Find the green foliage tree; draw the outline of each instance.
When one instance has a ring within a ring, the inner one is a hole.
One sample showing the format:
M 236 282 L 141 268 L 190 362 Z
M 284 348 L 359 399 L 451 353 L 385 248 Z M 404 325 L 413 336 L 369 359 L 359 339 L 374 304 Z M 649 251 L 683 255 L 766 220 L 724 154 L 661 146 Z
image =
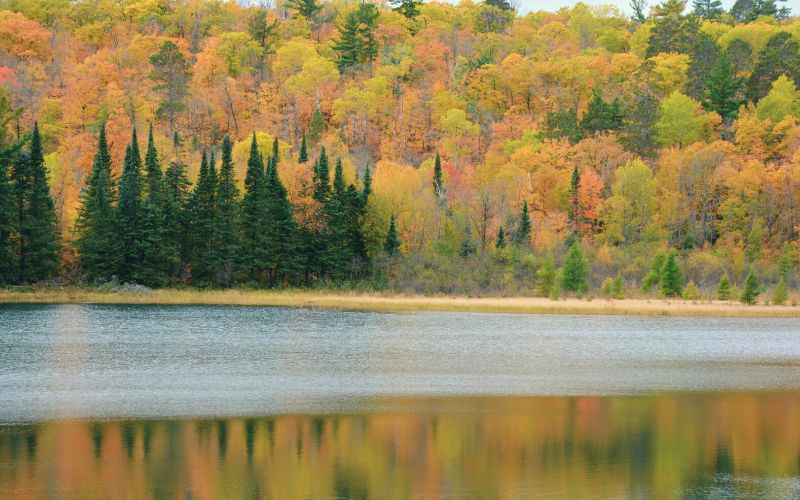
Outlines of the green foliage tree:
M 433 182 L 432 182 L 434 194 L 439 204 L 442 205 L 446 203 L 446 190 L 445 190 L 442 172 L 441 159 L 438 151 L 435 157 L 433 175 Z
M 302 137 L 301 144 L 298 156 L 298 163 L 303 164 L 308 162 L 307 144 L 306 135 L 303 131 Z
M 581 128 L 578 122 L 577 113 L 573 108 L 568 110 L 560 110 L 548 112 L 545 119 L 544 130 L 544 137 L 552 139 L 557 139 L 566 138 L 571 144 L 575 144 L 581 140 L 582 136 Z
M 188 94 L 188 86 L 191 64 L 173 41 L 165 41 L 161 46 L 158 52 L 149 57 L 149 61 L 153 69 L 149 78 L 155 83 L 154 90 L 161 94 L 161 100 L 157 109 L 159 117 L 167 117 L 171 131 L 175 131 L 175 115 L 185 109 L 185 101 Z
M 757 62 L 747 82 L 746 97 L 752 102 L 756 102 L 768 94 L 774 81 L 782 75 L 791 76 L 797 84 L 800 77 L 800 44 L 787 32 L 782 31 L 772 36 L 764 47 L 759 53 Z
M 528 247 L 530 244 L 530 239 L 532 227 L 530 216 L 529 214 L 527 201 L 524 201 L 517 225 L 513 240 L 516 245 L 522 247 Z
M 321 138 L 324 131 L 324 119 L 318 106 L 313 111 L 310 123 L 310 127 L 308 137 L 309 144 L 316 145 Z
M 592 97 L 588 103 L 587 110 L 580 122 L 580 127 L 584 135 L 587 135 L 599 132 L 619 130 L 623 122 L 621 103 L 618 98 L 609 104 L 604 100 L 599 90 L 595 89 L 592 92 Z
M 144 249 L 145 229 L 142 225 L 142 216 L 141 212 L 143 191 L 143 181 L 141 173 L 142 165 L 136 130 L 134 127 L 132 134 L 131 142 L 126 148 L 123 170 L 119 180 L 119 200 L 117 208 L 117 221 L 118 235 L 122 251 L 119 278 L 125 281 L 134 281 L 139 282 L 140 275 L 141 255 Z
M 751 22 L 756 20 L 762 16 L 772 16 L 779 20 L 787 18 L 790 14 L 790 9 L 784 6 L 778 7 L 778 2 L 784 2 L 787 0 L 737 0 L 733 5 L 731 9 L 731 13 L 737 21 Z
M 693 0 L 693 11 L 695 15 L 704 19 L 711 20 L 718 19 L 724 11 L 721 0 Z
M 241 268 L 243 275 L 246 279 L 264 280 L 267 265 L 266 246 L 266 233 L 264 225 L 267 217 L 266 210 L 265 174 L 262 156 L 258 149 L 256 134 L 253 133 L 244 182 L 244 194 L 241 205 L 240 223 L 241 229 Z
M 221 160 L 219 174 L 216 185 L 215 202 L 215 224 L 214 235 L 216 239 L 217 262 L 216 275 L 217 283 L 222 286 L 229 286 L 234 276 L 235 266 L 239 256 L 238 219 L 239 206 L 238 201 L 239 192 L 234 174 L 232 154 L 232 143 L 230 137 L 227 133 L 222 143 Z
M 205 151 L 203 150 L 198 178 L 190 198 L 190 225 L 191 242 L 190 271 L 192 280 L 195 284 L 204 285 L 214 284 L 216 263 L 216 243 L 217 239 L 215 223 L 216 217 L 216 190 L 217 176 L 212 152 L 210 162 Z
M 588 289 L 589 266 L 584 256 L 578 241 L 573 243 L 568 252 L 562 270 L 562 278 L 561 283 L 564 290 L 578 294 L 585 293 Z
M 744 287 L 740 296 L 740 302 L 750 305 L 755 304 L 759 296 L 763 291 L 760 283 L 753 269 L 751 268 L 745 281 Z
M 334 42 L 333 49 L 338 53 L 337 65 L 340 71 L 356 68 L 363 64 L 370 64 L 377 57 L 378 49 L 378 42 L 374 33 L 377 26 L 377 20 L 380 14 L 378 9 L 373 3 L 361 2 L 358 7 L 347 15 L 344 24 L 339 28 L 340 38 Z
M 401 13 L 405 17 L 408 19 L 413 20 L 419 15 L 419 6 L 423 3 L 419 0 L 392 0 L 391 4 L 394 10 Z
M 544 263 L 538 274 L 538 281 L 537 286 L 539 295 L 543 297 L 548 297 L 552 289 L 556 284 L 557 279 L 555 265 L 553 256 L 550 252 L 545 258 Z
M 465 258 L 468 257 L 476 252 L 476 248 L 472 238 L 472 231 L 470 222 L 467 220 L 464 231 L 464 235 L 461 243 L 460 250 L 460 255 Z
M 699 30 L 698 16 L 683 16 L 687 0 L 666 0 L 654 9 L 654 20 L 646 53 L 647 58 L 662 53 L 675 53 L 688 54 L 691 50 L 692 43 Z
M 670 252 L 666 258 L 661 274 L 660 286 L 662 294 L 666 297 L 681 297 L 683 290 L 683 276 L 674 252 Z
M 579 231 L 580 225 L 579 217 L 580 207 L 579 193 L 581 176 L 580 178 L 580 172 L 576 164 L 572 172 L 569 191 L 569 201 L 568 218 L 573 231 L 576 235 Z
M 666 258 L 666 256 L 662 253 L 657 253 L 654 257 L 651 263 L 650 270 L 643 280 L 642 289 L 645 293 L 649 293 L 653 290 L 660 286 L 661 282 L 662 272 Z
M 92 170 L 81 196 L 81 208 L 77 224 L 77 247 L 79 251 L 80 263 L 86 278 L 95 281 L 108 280 L 117 274 L 121 263 L 121 247 L 117 227 L 117 219 L 115 207 L 116 195 L 115 184 L 111 176 L 111 161 L 106 138 L 105 124 L 100 129 L 97 149 Z
M 498 249 L 502 249 L 506 247 L 506 243 L 505 234 L 503 226 L 500 226 L 498 232 L 496 241 L 495 246 Z
M 15 109 L 12 104 L 5 88 L 0 87 L 0 285 L 12 283 L 16 278 L 16 261 L 13 240 L 16 230 L 15 222 L 16 216 L 14 209 L 14 192 L 11 177 L 12 160 L 17 154 L 24 144 L 23 140 L 13 141 L 9 133 L 9 125 L 18 118 L 22 112 L 21 108 Z
M 14 178 L 17 197 L 18 228 L 18 260 L 19 264 L 17 278 L 21 283 L 31 283 L 51 278 L 57 270 L 59 263 L 59 235 L 54 203 L 47 180 L 47 170 L 44 164 L 44 154 L 38 124 L 35 124 L 31 136 L 29 153 L 18 157 Z
M 322 5 L 316 0 L 288 0 L 287 5 L 290 8 L 295 10 L 299 14 L 309 20 L 313 20 L 316 13 L 322 9 Z
M 168 277 L 174 280 L 182 279 L 183 264 L 188 261 L 191 253 L 190 242 L 190 203 L 190 183 L 187 176 L 185 166 L 181 161 L 176 159 L 170 163 L 165 173 L 163 189 L 164 251 L 165 266 Z
M 706 85 L 711 75 L 717 66 L 718 61 L 721 56 L 721 50 L 715 39 L 706 33 L 700 32 L 693 41 L 691 48 L 689 65 L 687 73 L 687 82 L 685 86 L 685 94 L 696 100 L 701 100 L 704 96 L 706 89 Z
M 788 287 L 785 280 L 782 276 L 779 281 L 776 285 L 773 291 L 772 300 L 773 305 L 784 305 L 788 299 Z
M 629 107 L 625 109 L 622 132 L 622 141 L 628 150 L 640 156 L 650 156 L 655 148 L 655 125 L 659 117 L 659 102 L 651 92 L 645 87 L 635 97 Z
M 717 299 L 723 301 L 730 300 L 732 293 L 730 279 L 726 271 L 721 277 L 718 283 L 717 288 Z
M 401 244 L 398 235 L 396 225 L 396 218 L 394 214 L 392 214 L 390 220 L 385 240 L 384 241 L 383 250 L 388 256 L 392 257 L 399 256 Z
M 720 57 L 705 83 L 705 89 L 703 93 L 702 105 L 706 110 L 715 112 L 721 116 L 724 124 L 730 124 L 736 117 L 739 107 L 743 102 L 739 95 L 743 84 L 743 79 L 736 76 L 736 70 L 728 55 L 724 54 Z

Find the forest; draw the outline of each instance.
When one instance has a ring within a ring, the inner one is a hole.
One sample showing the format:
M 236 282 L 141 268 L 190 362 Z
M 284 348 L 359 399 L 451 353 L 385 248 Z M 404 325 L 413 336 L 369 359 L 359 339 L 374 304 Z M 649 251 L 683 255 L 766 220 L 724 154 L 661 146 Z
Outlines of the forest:
M 716 0 L 631 1 L 632 17 L 613 6 L 576 5 L 553 12 L 518 13 L 508 0 L 451 3 L 398 0 L 392 2 L 285 0 L 268 3 L 209 0 L 0 0 L 0 286 L 41 285 L 286 288 L 298 286 L 436 294 L 643 297 L 791 302 L 800 282 L 800 24 L 781 0 L 737 0 L 729 12 Z

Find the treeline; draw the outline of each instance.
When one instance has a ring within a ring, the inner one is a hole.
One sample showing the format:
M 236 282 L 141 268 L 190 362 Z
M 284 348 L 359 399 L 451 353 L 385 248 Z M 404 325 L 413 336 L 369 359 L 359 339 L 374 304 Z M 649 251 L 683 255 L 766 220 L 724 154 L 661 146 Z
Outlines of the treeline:
M 332 178 L 327 154 L 323 146 L 314 164 L 313 197 L 321 208 L 317 225 L 307 228 L 296 223 L 286 189 L 278 173 L 279 147 L 276 136 L 271 154 L 264 158 L 258 148 L 256 133 L 252 137 L 243 193 L 239 191 L 234 173 L 231 138 L 226 135 L 220 147 L 218 167 L 215 150 L 203 152 L 198 178 L 191 189 L 185 166 L 178 160 L 172 161 L 164 173 L 159 163 L 151 127 L 143 162 L 135 128 L 127 147 L 122 172 L 118 180 L 113 179 L 105 127 L 101 127 L 93 168 L 82 197 L 82 207 L 77 225 L 79 261 L 85 280 L 97 283 L 114 279 L 152 286 L 187 284 L 198 286 L 231 286 L 235 284 L 249 284 L 267 287 L 308 284 L 314 281 L 352 280 L 365 275 L 370 269 L 363 233 L 363 223 L 371 191 L 370 170 L 366 170 L 359 187 L 345 182 L 341 160 L 336 160 Z M 300 156 L 307 158 L 304 147 Z

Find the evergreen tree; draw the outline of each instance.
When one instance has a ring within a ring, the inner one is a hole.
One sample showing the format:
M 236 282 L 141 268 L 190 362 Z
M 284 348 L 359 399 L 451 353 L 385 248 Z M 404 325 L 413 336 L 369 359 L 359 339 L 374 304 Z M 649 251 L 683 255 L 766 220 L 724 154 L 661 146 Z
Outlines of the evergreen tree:
M 182 162 L 177 159 L 171 162 L 165 173 L 163 186 L 164 256 L 167 275 L 174 279 L 180 278 L 182 273 L 182 264 L 189 260 L 191 252 L 189 237 L 190 226 L 189 205 L 190 196 L 189 189 L 190 184 L 186 173 L 186 169 Z
M 689 68 L 687 74 L 687 82 L 685 88 L 685 94 L 696 100 L 702 100 L 706 91 L 706 87 L 711 75 L 716 68 L 721 55 L 721 50 L 714 39 L 706 33 L 701 32 L 696 37 L 691 47 Z
M 483 0 L 486 5 L 507 11 L 512 11 L 515 9 L 508 0 Z
M 419 11 L 418 7 L 422 2 L 419 0 L 392 0 L 391 3 L 395 11 L 399 12 L 408 19 L 413 20 L 419 15 Z
M 701 18 L 711 20 L 719 18 L 724 11 L 723 9 L 721 0 L 693 0 L 694 14 Z
M 643 278 L 642 289 L 647 294 L 655 288 L 660 286 L 663 268 L 666 257 L 663 253 L 657 253 L 652 260 L 650 269 L 647 275 Z
M 356 9 L 347 14 L 344 25 L 339 28 L 340 38 L 334 42 L 333 48 L 338 54 L 337 65 L 340 71 L 354 68 L 365 63 L 371 63 L 377 57 L 378 49 L 378 42 L 374 34 L 379 14 L 378 8 L 372 3 L 362 2 Z
M 303 131 L 301 144 L 298 156 L 298 163 L 302 164 L 307 163 L 308 160 L 306 134 Z
M 579 197 L 580 179 L 580 172 L 577 165 L 574 166 L 571 178 L 569 194 L 570 195 L 568 216 L 572 227 L 575 234 L 579 233 L 580 225 L 579 217 L 580 209 Z
M 573 108 L 568 110 L 561 110 L 548 112 L 545 119 L 544 130 L 544 137 L 552 139 L 557 139 L 566 138 L 572 144 L 579 142 L 582 138 L 582 132 L 578 122 L 577 113 Z
M 686 54 L 690 53 L 692 44 L 700 28 L 699 18 L 693 15 L 687 16 L 682 15 L 688 0 L 666 0 L 654 9 L 654 20 L 649 39 L 646 55 L 647 59 L 661 53 L 675 53 Z
M 5 89 L 0 86 L 0 285 L 10 283 L 16 280 L 17 260 L 13 245 L 13 240 L 16 229 L 15 224 L 16 215 L 14 211 L 14 193 L 11 180 L 11 170 L 12 160 L 24 144 L 24 140 L 13 141 L 9 134 L 9 126 L 11 122 L 17 119 L 22 112 L 22 108 L 14 109 Z
M 31 137 L 29 154 L 19 156 L 18 161 L 22 166 L 19 170 L 24 172 L 16 185 L 18 202 L 19 260 L 18 281 L 25 283 L 35 282 L 51 278 L 59 266 L 59 237 L 54 202 L 49 190 L 47 179 L 47 170 L 44 164 L 44 154 L 38 124 L 35 124 Z
M 401 244 L 398 235 L 396 225 L 396 218 L 394 214 L 392 214 L 389 225 L 383 248 L 385 253 L 391 257 L 399 256 Z
M 531 229 L 532 229 L 530 217 L 528 210 L 528 206 L 527 201 L 524 201 L 522 209 L 514 236 L 513 240 L 516 245 L 525 247 L 529 246 L 530 242 Z
M 503 226 L 500 226 L 498 233 L 496 242 L 495 247 L 498 249 L 502 249 L 506 247 L 505 235 Z
M 314 112 L 313 111 L 311 119 L 309 132 L 308 136 L 308 140 L 311 145 L 316 145 L 321 138 L 324 131 L 324 121 L 319 107 L 315 107 Z
M 769 93 L 773 82 L 782 75 L 786 75 L 791 78 L 797 83 L 800 79 L 800 44 L 787 32 L 782 31 L 772 36 L 764 47 L 759 53 L 757 62 L 749 78 L 747 85 L 746 97 L 752 102 L 756 102 Z
M 203 151 L 198 179 L 190 199 L 190 220 L 192 248 L 191 259 L 191 276 L 194 283 L 207 285 L 213 283 L 215 277 L 216 257 L 215 210 L 216 174 L 213 158 L 209 163 L 205 150 Z
M 349 237 L 349 226 L 352 222 L 353 215 L 348 202 L 347 190 L 344 179 L 341 159 L 337 159 L 334 172 L 333 187 L 325 207 L 326 230 L 325 237 L 326 241 L 325 266 L 334 278 L 343 278 L 354 256 L 353 249 Z
M 736 70 L 726 53 L 719 58 L 705 85 L 702 103 L 703 107 L 708 111 L 714 111 L 722 117 L 723 123 L 728 124 L 732 123 L 737 114 L 742 101 L 738 96 L 744 80 L 735 76 Z
M 226 134 L 222 146 L 221 164 L 216 185 L 215 202 L 216 202 L 215 233 L 217 248 L 217 259 L 216 278 L 218 285 L 229 286 L 233 277 L 234 267 L 239 255 L 239 240 L 237 232 L 238 224 L 238 213 L 239 209 L 238 200 L 239 193 L 234 175 L 232 155 L 232 142 L 230 136 Z
M 581 250 L 579 242 L 575 241 L 570 248 L 567 254 L 562 271 L 562 279 L 561 283 L 564 290 L 579 294 L 588 291 L 588 283 L 589 267 Z
M 145 240 L 144 228 L 141 223 L 141 213 L 143 185 L 141 174 L 142 165 L 136 130 L 134 127 L 132 134 L 131 142 L 126 148 L 123 170 L 119 180 L 119 202 L 117 207 L 118 235 L 121 246 L 122 255 L 119 276 L 123 281 L 137 281 L 140 271 L 141 255 L 144 250 Z
M 145 157 L 146 192 L 146 197 L 151 204 L 155 206 L 162 206 L 163 175 L 154 141 L 152 123 L 149 127 L 147 151 Z
M 441 161 L 439 153 L 437 151 L 435 159 L 433 175 L 433 188 L 436 199 L 440 205 L 445 203 L 446 199 L 446 193 L 443 180 Z
M 751 267 L 746 279 L 742 293 L 740 297 L 740 301 L 745 304 L 752 305 L 756 303 L 759 295 L 763 292 L 760 284 L 756 275 Z
M 664 264 L 661 275 L 661 291 L 665 297 L 679 297 L 682 295 L 683 287 L 683 277 L 674 253 L 670 252 L 665 261 Z
M 369 168 L 370 167 L 366 167 L 362 183 L 361 200 L 361 207 L 362 215 L 366 215 L 366 211 L 369 199 L 372 192 L 372 187 L 371 172 Z
M 266 218 L 267 223 L 265 230 L 267 237 L 266 246 L 268 250 L 267 263 L 269 268 L 271 284 L 276 284 L 280 279 L 285 281 L 296 278 L 300 274 L 301 267 L 297 253 L 298 249 L 296 225 L 293 217 L 292 206 L 288 198 L 288 192 L 282 183 L 277 171 L 278 158 L 277 154 L 271 157 L 266 172 L 265 184 Z
M 325 203 L 327 201 L 330 194 L 330 175 L 328 159 L 324 145 L 320 150 L 320 154 L 315 165 L 313 182 L 314 180 L 314 199 L 321 203 Z
M 717 290 L 717 296 L 718 300 L 725 301 L 729 300 L 731 297 L 731 284 L 727 272 L 725 272 L 721 277 L 718 283 Z
M 106 139 L 105 125 L 101 125 L 97 151 L 94 160 L 92 170 L 81 196 L 81 208 L 77 224 L 77 247 L 79 251 L 80 263 L 86 278 L 90 280 L 108 280 L 117 274 L 121 263 L 121 246 L 116 225 L 117 219 L 114 204 L 116 200 L 115 184 L 111 176 L 111 160 Z
M 185 101 L 188 94 L 188 86 L 191 64 L 182 53 L 175 43 L 169 40 L 161 45 L 159 51 L 150 56 L 149 61 L 153 69 L 150 75 L 151 80 L 155 82 L 153 89 L 163 95 L 157 110 L 157 116 L 167 118 L 170 126 L 170 131 L 175 131 L 175 117 L 177 113 L 185 109 Z
M 153 129 L 151 124 L 149 131 L 147 151 L 145 157 L 145 168 L 144 197 L 140 207 L 138 223 L 141 237 L 138 269 L 134 277 L 134 281 L 151 286 L 159 286 L 164 284 L 167 276 L 167 246 L 165 230 L 163 188 L 163 175 L 153 137 Z
M 598 90 L 594 89 L 592 93 L 592 97 L 588 103 L 587 110 L 580 122 L 580 126 L 584 134 L 591 134 L 604 131 L 617 130 L 622 126 L 622 120 L 621 103 L 617 98 L 610 104 L 605 102 L 601 94 Z
M 660 104 L 657 98 L 646 87 L 638 93 L 631 106 L 627 108 L 624 115 L 622 140 L 627 149 L 641 156 L 649 156 L 655 148 L 655 125 L 658 120 L 660 112 Z
M 266 221 L 265 178 L 263 160 L 258 148 L 256 135 L 254 131 L 252 138 L 245 177 L 244 186 L 244 194 L 241 205 L 241 215 L 240 219 L 241 233 L 242 257 L 241 262 L 243 275 L 248 279 L 263 280 L 267 265 L 265 241 L 266 234 L 264 225 Z

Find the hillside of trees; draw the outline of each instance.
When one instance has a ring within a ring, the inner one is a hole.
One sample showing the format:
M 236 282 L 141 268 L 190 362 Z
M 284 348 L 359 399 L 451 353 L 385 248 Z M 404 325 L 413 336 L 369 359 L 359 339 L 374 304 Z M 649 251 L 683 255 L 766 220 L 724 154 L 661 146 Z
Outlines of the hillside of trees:
M 148 286 L 257 287 L 324 286 L 398 290 L 422 293 L 651 296 L 789 301 L 800 278 L 800 23 L 780 0 L 739 0 L 726 12 L 718 0 L 631 2 L 632 18 L 611 6 L 577 5 L 554 12 L 517 13 L 507 0 L 449 3 L 402 0 L 388 2 L 288 0 L 267 4 L 213 0 L 0 0 L 0 285 L 135 283 Z

